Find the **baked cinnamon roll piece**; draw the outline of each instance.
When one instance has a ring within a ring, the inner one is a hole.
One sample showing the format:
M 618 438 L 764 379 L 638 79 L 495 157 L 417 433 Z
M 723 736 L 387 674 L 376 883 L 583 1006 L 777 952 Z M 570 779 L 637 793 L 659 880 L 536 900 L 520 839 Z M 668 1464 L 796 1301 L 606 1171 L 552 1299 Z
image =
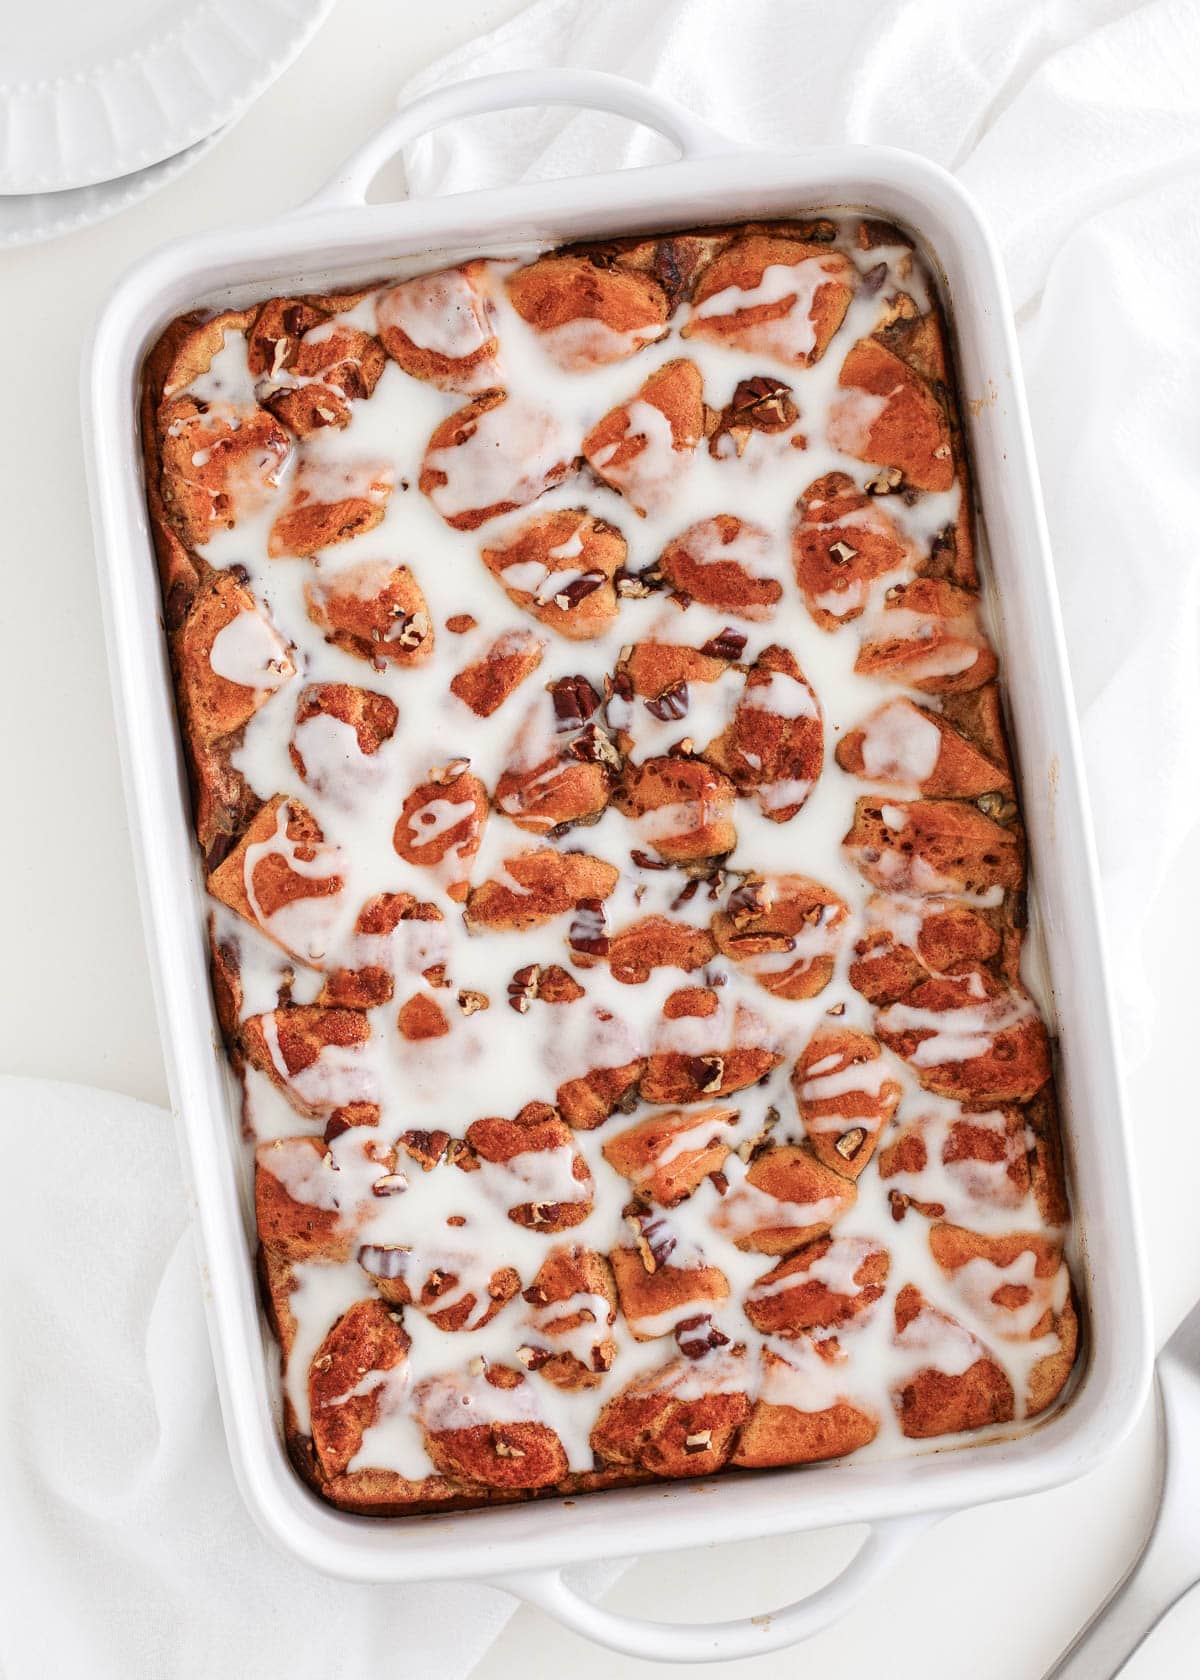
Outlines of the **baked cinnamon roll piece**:
M 531 631 L 517 629 L 504 632 L 490 644 L 483 655 L 460 670 L 450 681 L 450 689 L 479 719 L 492 716 L 533 673 L 541 662 L 546 643 Z
M 886 892 L 933 898 L 947 896 L 998 901 L 1003 892 L 1019 890 L 1024 884 L 1024 849 L 1021 833 L 992 819 L 973 806 L 950 800 L 881 801 L 865 797 L 856 802 L 854 824 L 842 842 L 850 859 L 871 884 Z
M 848 1357 L 835 1337 L 799 1337 L 789 1342 L 786 1355 L 775 1347 L 762 1347 L 759 1391 L 752 1412 L 741 1429 L 731 1463 L 744 1468 L 763 1468 L 822 1461 L 847 1455 L 870 1443 L 878 1433 L 879 1419 L 862 1399 L 851 1398 L 857 1385 Z
M 733 888 L 724 905 L 712 918 L 712 934 L 718 950 L 766 991 L 780 998 L 796 1000 L 817 996 L 831 980 L 847 925 L 848 907 L 836 893 L 801 875 L 750 876 Z
M 782 1055 L 765 1020 L 741 1001 L 731 1004 L 723 1002 L 715 1013 L 702 1018 L 686 1017 L 664 1020 L 655 1037 L 640 1086 L 642 1099 L 652 1103 L 685 1104 L 726 1097 L 757 1082 L 781 1062 Z
M 606 1403 L 590 1436 L 593 1450 L 602 1462 L 630 1465 L 662 1477 L 675 1478 L 712 1474 L 728 1463 L 739 1429 L 750 1413 L 749 1391 L 755 1378 L 748 1357 L 721 1349 L 699 1360 L 677 1359 L 656 1370 L 639 1375 Z
M 415 666 L 427 660 L 434 646 L 434 631 L 423 592 L 409 567 L 384 560 L 371 560 L 343 568 L 329 578 L 307 584 L 304 591 L 308 616 L 332 645 L 383 670 L 390 665 Z
M 733 821 L 734 787 L 731 781 L 704 759 L 666 756 L 651 758 L 638 765 L 627 765 L 612 795 L 614 805 L 637 826 L 639 837 L 665 861 L 678 864 L 690 864 L 726 856 L 736 844 L 737 834 Z
M 750 1321 L 762 1334 L 791 1338 L 813 1331 L 829 1331 L 863 1318 L 882 1297 L 891 1262 L 887 1250 L 871 1238 L 825 1236 L 796 1251 L 760 1277 L 747 1292 L 745 1310 Z
M 902 1088 L 891 1072 L 876 1040 L 866 1033 L 846 1027 L 827 1025 L 817 1029 L 796 1062 L 791 1075 L 792 1091 L 810 1148 L 827 1167 L 848 1178 L 857 1179 L 873 1156 L 878 1138 L 896 1111 Z
M 525 1318 L 525 1336 L 515 1355 L 522 1366 L 559 1389 L 570 1392 L 597 1387 L 616 1359 L 617 1345 L 610 1332 L 617 1318 L 617 1295 L 611 1267 L 604 1256 L 577 1244 L 561 1244 L 551 1251 L 522 1297 L 531 1309 Z
M 918 791 L 929 797 L 972 800 L 993 792 L 1011 804 L 1012 784 L 1006 767 L 993 762 L 969 743 L 945 718 L 903 696 L 888 700 L 874 711 L 862 725 L 843 736 L 834 753 L 841 769 L 862 779 L 897 789 Z
M 497 388 L 483 392 L 436 427 L 427 444 L 418 485 L 448 525 L 458 530 L 472 531 L 490 520 L 526 505 L 566 478 L 579 450 L 555 417 Z
M 271 527 L 267 546 L 270 557 L 292 556 L 307 557 L 373 530 L 383 520 L 395 480 L 394 468 L 388 461 L 331 461 L 302 457 L 292 482 L 290 499 Z
M 419 1382 L 413 1390 L 413 1409 L 421 1426 L 428 1455 L 438 1472 L 460 1483 L 498 1490 L 532 1490 L 552 1486 L 566 1478 L 568 1467 L 567 1455 L 555 1431 L 542 1419 L 536 1392 L 523 1373 L 507 1365 L 488 1363 L 482 1372 L 451 1372 Z
M 665 1208 L 671 1208 L 691 1195 L 709 1175 L 721 1169 L 733 1145 L 724 1132 L 740 1117 L 736 1107 L 708 1105 L 694 1109 L 673 1109 L 651 1115 L 628 1128 L 606 1138 L 601 1150 L 609 1164 L 630 1182 L 637 1194 Z
M 571 1130 L 551 1106 L 535 1102 L 527 1104 L 512 1120 L 491 1117 L 474 1121 L 466 1131 L 466 1143 L 481 1163 L 483 1189 L 506 1206 L 509 1220 L 547 1235 L 584 1222 L 592 1211 L 594 1185 L 586 1163 L 575 1148 Z
M 663 289 L 650 275 L 615 266 L 601 267 L 579 255 L 547 255 L 515 271 L 506 281 L 509 298 L 518 315 L 533 329 L 546 353 L 567 372 L 576 372 L 626 359 L 662 337 L 667 331 L 668 303 Z
M 706 756 L 731 778 L 740 795 L 754 797 L 763 816 L 775 823 L 789 822 L 803 807 L 820 773 L 823 755 L 823 722 L 819 702 L 792 652 L 774 644 L 764 649 L 746 674 L 744 691 L 727 729 L 705 748 Z
M 379 335 L 386 352 L 407 374 L 449 391 L 469 393 L 496 385 L 499 347 L 492 320 L 489 280 L 485 263 L 469 262 L 460 266 L 414 277 L 380 292 L 374 304 Z
M 963 974 L 930 979 L 917 986 L 905 999 L 887 1006 L 876 1015 L 876 1031 L 882 1043 L 909 1063 L 923 1087 L 938 1094 L 971 1103 L 1026 1101 L 1041 1089 L 1050 1077 L 1049 1039 L 1032 998 L 1018 987 L 1006 987 L 985 971 L 976 970 Z
M 824 1164 L 809 1148 L 791 1145 L 772 1145 L 753 1156 L 741 1182 L 733 1184 L 713 1215 L 714 1224 L 728 1235 L 739 1250 L 787 1256 L 827 1233 L 857 1200 L 853 1182 Z
M 333 1325 L 314 1357 L 309 1374 L 308 1388 L 313 1446 L 323 1476 L 334 1477 L 346 1471 L 362 1447 L 367 1431 L 400 1403 L 408 1377 L 406 1362 L 411 1343 L 403 1327 L 380 1300 L 372 1299 L 355 1303 Z
M 538 925 L 594 900 L 600 905 L 615 889 L 618 873 L 615 867 L 601 858 L 547 847 L 521 852 L 504 860 L 500 879 L 488 879 L 471 889 L 466 902 L 466 920 L 472 928 L 519 931 Z
M 811 483 L 798 500 L 791 539 L 793 571 L 811 617 L 821 629 L 832 632 L 861 616 L 870 602 L 876 580 L 908 578 L 916 568 L 919 555 L 877 499 L 862 492 L 849 475 L 834 471 Z
M 889 590 L 876 634 L 862 645 L 854 668 L 864 675 L 876 676 L 932 694 L 959 694 L 992 683 L 997 671 L 997 660 L 978 621 L 976 597 L 951 584 L 933 578 L 920 578 Z
M 791 366 L 809 367 L 819 360 L 844 318 L 856 286 L 857 272 L 845 254 L 828 246 L 777 236 L 753 234 L 730 243 L 700 274 L 694 288 L 689 316 L 681 331 L 685 338 L 694 336 L 772 358 Z
M 604 633 L 617 614 L 617 598 L 612 579 L 627 559 L 627 541 L 616 527 L 579 509 L 568 509 L 535 515 L 514 533 L 504 535 L 495 546 L 483 546 L 482 560 L 513 602 L 548 627 L 573 640 L 590 640 Z
M 860 339 L 846 355 L 837 380 L 842 393 L 830 410 L 826 433 L 832 446 L 859 460 L 899 470 L 905 483 L 915 489 L 936 492 L 949 491 L 955 482 L 951 429 L 945 407 L 929 380 L 874 338 Z
M 724 512 L 690 526 L 665 546 L 656 565 L 677 596 L 732 616 L 760 622 L 771 617 L 783 594 L 774 563 L 774 537 L 766 527 Z
M 326 1116 L 348 1104 L 373 1101 L 378 1094 L 375 1073 L 365 1052 L 372 1032 L 364 1013 L 356 1009 L 288 1004 L 247 1019 L 241 1026 L 240 1042 L 248 1062 L 268 1077 L 300 1114 L 315 1117 Z
M 679 359 L 667 363 L 650 375 L 630 401 L 610 411 L 584 437 L 581 453 L 598 476 L 626 497 L 634 511 L 642 516 L 658 510 L 669 497 L 703 434 L 704 416 L 701 372 L 691 360 Z
M 303 438 L 328 427 L 343 431 L 351 421 L 351 403 L 370 398 L 387 361 L 380 341 L 306 299 L 279 298 L 268 301 L 256 314 L 247 332 L 247 363 L 258 400 L 297 436 Z
M 903 1435 L 912 1438 L 927 1438 L 1011 1421 L 1015 1414 L 1015 1398 L 1011 1380 L 988 1348 L 949 1314 L 931 1304 L 916 1286 L 907 1283 L 899 1292 L 894 1302 L 895 1346 L 911 1359 L 912 1373 L 893 1388 L 892 1398 Z
M 344 861 L 339 849 L 326 843 L 323 832 L 305 805 L 278 794 L 261 807 L 235 847 L 207 879 L 207 891 L 299 961 L 320 968 L 343 909 Z

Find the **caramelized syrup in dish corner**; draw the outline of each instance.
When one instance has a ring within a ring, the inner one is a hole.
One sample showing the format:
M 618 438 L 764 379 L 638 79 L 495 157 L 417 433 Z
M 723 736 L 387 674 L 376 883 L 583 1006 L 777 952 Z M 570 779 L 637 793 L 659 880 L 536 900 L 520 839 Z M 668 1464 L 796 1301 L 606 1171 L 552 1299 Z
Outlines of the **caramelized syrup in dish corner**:
M 254 1152 L 261 1284 L 282 1355 L 287 1441 L 300 1472 L 343 1508 L 384 1514 L 954 1442 L 1023 1425 L 1058 1397 L 1075 1359 L 1076 1321 L 1047 1031 L 1022 979 L 1024 840 L 978 591 L 968 480 L 943 323 L 931 281 L 904 234 L 884 223 L 832 216 L 493 257 L 343 295 L 289 298 L 171 325 L 146 367 L 144 422 L 166 618 L 210 894 L 214 989 Z

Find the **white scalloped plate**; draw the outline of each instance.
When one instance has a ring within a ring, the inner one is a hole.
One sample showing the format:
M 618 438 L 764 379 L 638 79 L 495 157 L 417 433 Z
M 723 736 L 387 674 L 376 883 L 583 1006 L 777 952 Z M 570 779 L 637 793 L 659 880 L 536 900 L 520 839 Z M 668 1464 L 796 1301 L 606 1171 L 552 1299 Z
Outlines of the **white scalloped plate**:
M 6 9 L 0 66 L 0 195 L 27 195 L 73 190 L 127 178 L 185 152 L 239 115 L 293 60 L 334 5 L 336 0 L 95 0 L 40 0 Z
M 169 159 L 115 180 L 54 192 L 22 194 L 0 194 L 0 250 L 42 242 L 80 230 L 128 208 L 175 179 L 206 154 L 227 130 L 223 128 Z

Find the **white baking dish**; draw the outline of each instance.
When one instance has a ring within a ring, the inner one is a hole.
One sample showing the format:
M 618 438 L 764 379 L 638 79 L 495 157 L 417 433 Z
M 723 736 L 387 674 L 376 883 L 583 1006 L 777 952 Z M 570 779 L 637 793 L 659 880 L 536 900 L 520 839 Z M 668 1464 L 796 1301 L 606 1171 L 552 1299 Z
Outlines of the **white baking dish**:
M 706 1660 L 779 1648 L 824 1627 L 877 1575 L 897 1548 L 940 1512 L 1062 1484 L 1093 1466 L 1128 1430 L 1144 1401 L 1152 1356 L 1089 824 L 1062 636 L 1008 301 L 997 252 L 973 205 L 953 179 L 923 159 L 883 148 L 842 147 L 787 154 L 750 152 L 716 135 L 662 97 L 610 76 L 553 71 L 489 77 L 435 93 L 399 114 L 310 205 L 277 220 L 179 242 L 138 266 L 107 304 L 84 367 L 84 425 L 124 777 L 169 1077 L 194 1196 L 213 1348 L 231 1454 L 248 1505 L 267 1534 L 318 1569 L 353 1580 L 486 1579 L 538 1604 L 593 1639 L 643 1658 Z M 201 878 L 192 837 L 138 456 L 137 387 L 141 358 L 169 318 L 200 302 L 223 308 L 286 288 L 325 289 L 535 238 L 548 242 L 838 206 L 864 206 L 915 229 L 939 266 L 954 324 L 964 406 L 984 522 L 1034 867 L 1034 902 L 1045 949 L 1047 1001 L 1061 1039 L 1060 1091 L 1077 1229 L 1074 1257 L 1088 1328 L 1081 1371 L 1066 1401 L 1035 1429 L 1014 1438 L 900 1459 L 726 1476 L 701 1484 L 658 1485 L 557 1502 L 383 1521 L 345 1515 L 321 1503 L 295 1476 L 282 1447 L 273 1355 L 256 1303 L 236 1102 L 220 1046 L 208 982 Z M 683 156 L 662 167 L 420 202 L 367 206 L 364 194 L 380 167 L 419 131 L 481 110 L 548 103 L 591 105 L 638 119 L 673 139 Z M 869 1538 L 842 1577 L 799 1604 L 749 1622 L 676 1626 L 627 1621 L 584 1602 L 562 1581 L 561 1567 L 578 1561 L 853 1522 L 873 1524 Z

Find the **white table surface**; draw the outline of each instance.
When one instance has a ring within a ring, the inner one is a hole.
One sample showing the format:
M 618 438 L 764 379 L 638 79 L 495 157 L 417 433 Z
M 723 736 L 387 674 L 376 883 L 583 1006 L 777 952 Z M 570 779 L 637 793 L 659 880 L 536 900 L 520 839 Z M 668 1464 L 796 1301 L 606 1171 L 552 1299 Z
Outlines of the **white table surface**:
M 398 7 L 393 0 L 344 0 L 299 61 L 205 160 L 164 192 L 116 220 L 58 242 L 0 257 L 0 299 L 4 300 L 5 440 L 0 452 L 0 496 L 6 536 L 0 638 L 0 765 L 5 820 L 0 825 L 0 875 L 8 982 L 0 1009 L 0 1070 L 84 1081 L 167 1104 L 119 784 L 79 441 L 78 358 L 90 321 L 115 280 L 132 261 L 174 235 L 283 210 L 317 189 L 340 159 L 389 114 L 397 86 L 444 51 L 520 10 L 521 0 L 445 0 Z M 809 1667 L 829 1680 L 886 1672 L 891 1680 L 1035 1680 L 1132 1555 L 1154 1476 L 1154 1430 L 1148 1417 L 1108 1464 L 1071 1488 L 953 1517 L 926 1535 L 868 1603 L 803 1650 L 729 1666 L 763 1680 Z M 1199 833 L 1151 914 L 1146 954 L 1160 1012 L 1153 1055 L 1130 1079 L 1156 1319 L 1162 1340 L 1200 1291 L 1200 1220 L 1194 1213 L 1200 1138 L 1191 1083 Z M 678 1553 L 637 1566 L 610 1592 L 607 1602 L 627 1612 L 676 1619 L 711 1617 L 719 1590 L 722 1614 L 768 1610 L 822 1581 L 849 1552 L 850 1532 Z M 523 1608 L 475 1672 L 483 1680 L 651 1674 L 652 1665 L 613 1658 Z M 1196 1673 L 1200 1594 L 1193 1594 L 1129 1665 L 1127 1680 L 1167 1680 Z

